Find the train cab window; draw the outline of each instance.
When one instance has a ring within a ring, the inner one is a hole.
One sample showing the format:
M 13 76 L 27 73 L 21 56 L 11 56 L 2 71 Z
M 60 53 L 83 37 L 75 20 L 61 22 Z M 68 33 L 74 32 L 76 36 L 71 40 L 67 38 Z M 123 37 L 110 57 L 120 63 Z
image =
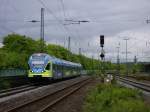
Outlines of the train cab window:
M 50 63 L 48 63 L 47 67 L 46 65 L 46 70 L 50 70 Z

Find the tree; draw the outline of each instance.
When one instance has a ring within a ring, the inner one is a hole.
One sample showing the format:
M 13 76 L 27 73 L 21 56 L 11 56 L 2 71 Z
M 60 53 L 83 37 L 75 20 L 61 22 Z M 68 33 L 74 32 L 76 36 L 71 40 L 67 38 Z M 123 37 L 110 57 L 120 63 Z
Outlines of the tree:
M 0 49 L 0 68 L 22 68 L 27 69 L 29 56 L 34 53 L 37 53 L 41 51 L 41 45 L 40 47 L 41 41 L 39 40 L 33 40 L 33 39 L 29 37 L 16 34 L 10 34 L 5 37 L 4 36 L 3 44 L 4 44 L 3 48 Z M 83 67 L 83 69 L 87 69 L 90 70 L 95 69 L 99 69 L 100 63 L 100 61 L 98 60 L 89 58 L 83 55 L 78 55 L 71 52 L 65 48 L 59 45 L 50 44 L 46 45 L 44 42 L 44 52 L 56 57 L 59 58 L 70 61 L 78 63 L 81 63 Z M 106 68 L 109 69 L 113 66 L 112 65 L 111 63 L 107 63 L 107 64 Z

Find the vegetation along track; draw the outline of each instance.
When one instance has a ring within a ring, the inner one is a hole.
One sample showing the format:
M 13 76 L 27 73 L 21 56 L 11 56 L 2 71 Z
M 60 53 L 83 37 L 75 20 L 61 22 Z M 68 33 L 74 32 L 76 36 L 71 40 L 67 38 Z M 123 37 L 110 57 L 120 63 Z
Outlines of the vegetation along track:
M 34 82 L 33 84 L 29 84 L 17 87 L 4 90 L 1 90 L 0 93 L 0 98 L 12 95 L 23 92 L 37 88 L 39 86 L 35 86 Z
M 27 102 L 21 104 L 16 106 L 17 107 L 10 108 L 12 109 L 5 111 L 8 112 L 43 112 L 47 111 L 53 106 L 59 102 L 75 92 L 85 85 L 93 79 L 90 78 L 86 78 L 82 80 L 74 83 L 68 86 L 67 84 L 64 88 L 63 88 L 50 94 L 43 96 L 37 98 L 37 99 Z
M 117 78 L 119 81 L 127 84 L 135 87 L 136 88 L 140 89 L 147 92 L 150 92 L 150 84 L 144 83 L 137 81 L 126 78 L 121 77 L 117 77 Z

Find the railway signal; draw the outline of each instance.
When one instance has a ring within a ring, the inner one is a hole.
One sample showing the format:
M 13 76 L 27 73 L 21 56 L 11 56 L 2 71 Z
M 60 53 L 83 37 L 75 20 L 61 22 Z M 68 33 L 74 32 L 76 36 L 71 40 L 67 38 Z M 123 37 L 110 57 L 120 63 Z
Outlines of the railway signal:
M 100 56 L 102 60 L 103 60 L 105 56 L 105 52 L 104 49 L 101 49 L 101 53 Z
M 100 53 L 101 60 L 104 60 L 105 54 L 103 47 L 104 47 L 104 35 L 100 35 L 100 43 L 101 51 L 101 55 Z
M 101 51 L 100 55 L 102 63 L 101 66 L 102 73 L 106 74 L 105 73 L 105 66 L 103 62 L 105 61 L 105 57 L 104 44 L 104 35 L 100 35 L 100 43 Z
M 100 46 L 103 47 L 104 47 L 104 35 L 100 35 Z

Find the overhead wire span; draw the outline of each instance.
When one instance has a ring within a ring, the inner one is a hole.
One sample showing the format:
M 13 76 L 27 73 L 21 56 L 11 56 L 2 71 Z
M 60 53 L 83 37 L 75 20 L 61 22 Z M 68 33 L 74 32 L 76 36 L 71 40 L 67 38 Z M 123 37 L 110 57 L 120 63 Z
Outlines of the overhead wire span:
M 1 25 L 0 24 L 1 29 L 10 33 L 11 31 L 11 33 L 15 33 L 16 32 L 11 29 L 7 27 L 6 26 L 6 20 L 7 22 L 6 17 L 6 10 L 5 9 L 6 7 L 5 7 L 7 3 L 7 6 L 11 3 L 8 2 L 10 1 L 4 0 L 1 2 L 1 11 L 3 11 L 3 13 L 1 13 L 1 17 L 4 17 L 2 18 L 3 20 L 3 21 Z
M 64 20 L 66 18 L 65 7 L 63 0 L 60 0 L 62 7 L 64 16 Z
M 44 8 L 47 9 L 48 13 L 54 17 L 58 22 L 65 30 L 66 34 L 69 35 L 69 31 L 67 27 L 66 28 L 60 19 L 58 19 L 58 18 L 45 4 L 42 0 L 36 0 L 42 5 L 43 5 Z

